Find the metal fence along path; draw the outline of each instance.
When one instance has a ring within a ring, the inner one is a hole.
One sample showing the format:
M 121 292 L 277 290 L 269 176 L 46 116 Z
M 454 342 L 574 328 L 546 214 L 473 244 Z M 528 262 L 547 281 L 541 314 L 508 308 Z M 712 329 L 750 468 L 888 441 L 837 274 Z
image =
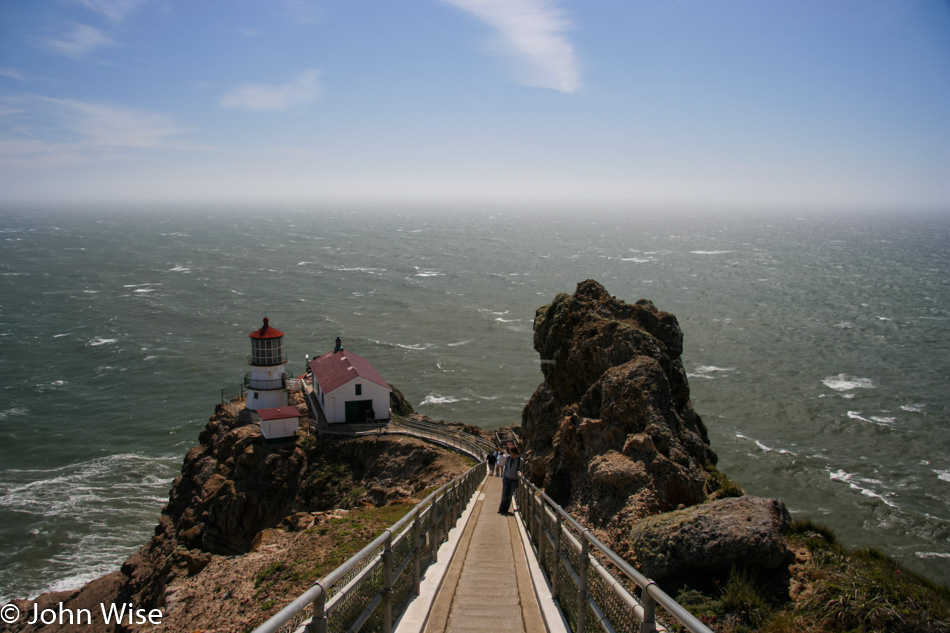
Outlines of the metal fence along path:
M 502 479 L 488 476 L 485 454 L 492 446 L 486 440 L 442 425 L 394 416 L 390 426 L 350 430 L 351 434 L 378 433 L 408 434 L 473 455 L 479 463 L 465 474 L 436 491 L 344 564 L 324 577 L 253 633 L 443 633 L 486 633 L 560 631 L 578 633 L 648 633 L 667 630 L 656 613 L 693 633 L 712 631 L 602 543 L 534 485 L 522 478 L 516 496 L 517 511 L 510 515 L 497 514 Z M 464 511 L 468 522 L 453 533 L 453 546 L 445 545 L 443 555 L 452 561 L 439 563 L 440 549 Z M 432 602 L 412 602 L 421 594 L 433 594 Z M 427 577 L 426 571 L 438 562 L 439 572 Z

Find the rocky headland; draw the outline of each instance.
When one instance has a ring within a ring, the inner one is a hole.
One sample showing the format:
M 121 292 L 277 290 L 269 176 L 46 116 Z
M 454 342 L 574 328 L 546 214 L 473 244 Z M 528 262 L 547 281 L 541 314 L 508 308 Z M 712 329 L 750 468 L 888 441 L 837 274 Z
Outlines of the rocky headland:
M 252 629 L 370 541 L 434 489 L 467 471 L 473 462 L 459 454 L 410 437 L 385 435 L 354 438 L 306 435 L 286 443 L 265 443 L 257 424 L 246 422 L 219 406 L 199 436 L 199 443 L 187 453 L 151 539 L 112 573 L 92 581 L 77 591 L 46 593 L 31 601 L 15 601 L 23 615 L 48 608 L 76 613 L 85 608 L 95 615 L 92 624 L 29 626 L 25 615 L 10 631 L 76 632 L 139 630 L 135 625 L 114 628 L 97 621 L 101 604 L 133 604 L 138 609 L 161 609 L 164 614 L 156 631 L 239 631 Z M 393 405 L 405 410 L 405 401 Z

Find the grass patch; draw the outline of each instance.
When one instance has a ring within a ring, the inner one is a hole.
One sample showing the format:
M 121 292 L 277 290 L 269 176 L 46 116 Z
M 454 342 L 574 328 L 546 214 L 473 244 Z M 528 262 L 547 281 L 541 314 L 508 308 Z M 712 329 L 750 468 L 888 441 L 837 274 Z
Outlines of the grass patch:
M 875 548 L 848 550 L 840 547 L 814 552 L 821 571 L 814 582 L 813 590 L 801 604 L 802 610 L 811 614 L 829 630 L 873 632 L 882 631 L 906 632 L 950 630 L 950 589 L 915 573 L 902 568 L 892 559 Z
M 277 581 L 280 577 L 282 572 L 285 568 L 285 563 L 281 561 L 273 564 L 261 570 L 257 575 L 255 579 L 255 587 L 260 587 L 265 584 L 270 585 Z
M 786 575 L 784 569 L 767 572 L 753 569 L 732 569 L 728 575 L 699 586 L 683 586 L 675 596 L 677 601 L 717 633 L 790 633 L 794 632 L 831 633 L 932 633 L 950 631 L 950 589 L 902 567 L 898 563 L 876 548 L 849 549 L 840 544 L 830 528 L 806 519 L 793 521 L 787 538 L 790 549 L 799 556 Z M 792 599 L 788 593 L 793 586 L 796 598 Z M 673 625 L 670 630 L 683 631 L 681 627 Z
M 707 475 L 708 475 L 705 487 L 706 496 L 712 498 L 741 497 L 745 495 L 745 491 L 742 487 L 716 468 L 716 466 L 710 464 L 706 467 Z

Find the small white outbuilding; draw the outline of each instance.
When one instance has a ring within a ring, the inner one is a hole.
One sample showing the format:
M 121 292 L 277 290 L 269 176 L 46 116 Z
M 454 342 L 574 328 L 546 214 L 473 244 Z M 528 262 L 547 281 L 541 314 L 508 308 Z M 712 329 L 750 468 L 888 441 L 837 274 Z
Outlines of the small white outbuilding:
M 259 409 L 257 413 L 260 419 L 260 429 L 265 440 L 273 440 L 289 438 L 296 436 L 299 430 L 299 420 L 300 414 L 295 406 L 284 406 L 275 408 Z

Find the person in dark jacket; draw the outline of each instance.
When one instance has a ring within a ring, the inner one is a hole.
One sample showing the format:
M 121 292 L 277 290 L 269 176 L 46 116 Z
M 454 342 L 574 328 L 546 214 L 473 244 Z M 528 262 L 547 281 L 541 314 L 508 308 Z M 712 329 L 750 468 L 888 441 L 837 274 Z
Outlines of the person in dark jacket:
M 516 447 L 512 447 L 510 451 L 509 455 L 505 461 L 502 473 L 503 484 L 501 502 L 498 512 L 500 514 L 507 515 L 508 513 L 512 497 L 519 484 L 519 473 L 523 464 L 523 460 L 520 456 L 520 450 Z

